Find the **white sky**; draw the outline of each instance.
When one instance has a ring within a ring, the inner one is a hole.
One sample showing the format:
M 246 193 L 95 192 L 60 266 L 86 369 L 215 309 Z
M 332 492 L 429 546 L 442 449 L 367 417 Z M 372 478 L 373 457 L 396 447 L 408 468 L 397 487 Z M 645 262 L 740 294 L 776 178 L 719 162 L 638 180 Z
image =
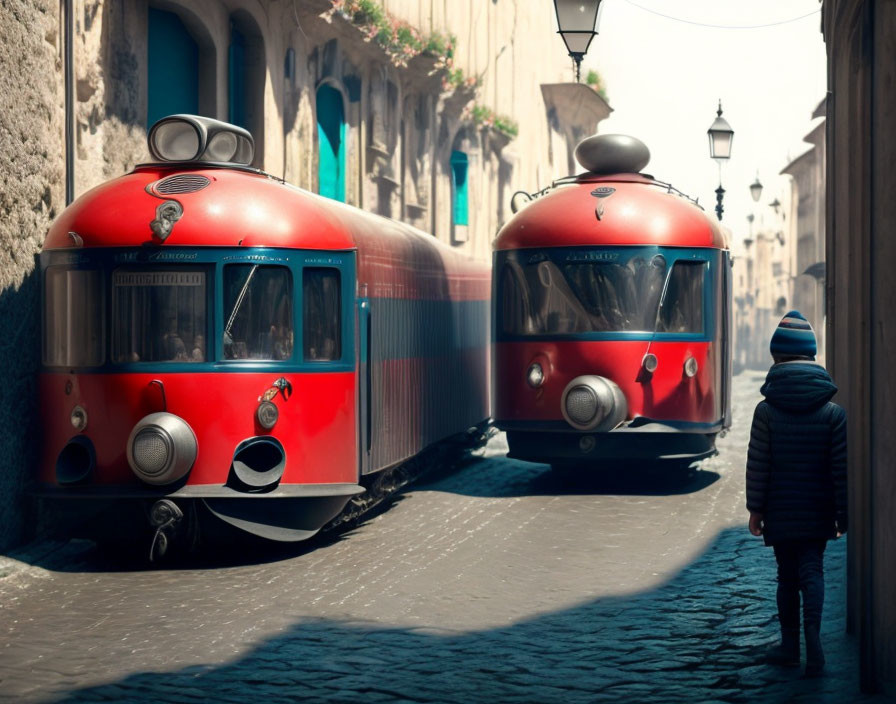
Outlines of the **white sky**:
M 802 140 L 816 122 L 810 116 L 826 93 L 826 57 L 820 26 L 820 0 L 637 0 L 603 0 L 600 27 L 582 67 L 583 81 L 588 68 L 596 68 L 603 78 L 613 114 L 599 125 L 599 133 L 622 133 L 636 136 L 647 144 L 653 157 L 645 171 L 698 199 L 707 210 L 714 210 L 719 167 L 709 156 L 707 130 L 715 118 L 719 98 L 734 135 L 731 159 L 722 166 L 722 184 L 725 189 L 723 224 L 732 229 L 735 250 L 748 230 L 746 215 L 752 211 L 768 223 L 774 216 L 766 204 L 789 193 L 789 177 L 777 175 L 788 162 L 809 148 Z M 803 19 L 778 26 L 752 29 L 726 29 L 703 27 L 662 17 L 641 8 L 698 23 L 730 26 L 765 25 L 813 13 Z M 748 190 L 758 171 L 764 190 L 760 204 L 754 204 Z

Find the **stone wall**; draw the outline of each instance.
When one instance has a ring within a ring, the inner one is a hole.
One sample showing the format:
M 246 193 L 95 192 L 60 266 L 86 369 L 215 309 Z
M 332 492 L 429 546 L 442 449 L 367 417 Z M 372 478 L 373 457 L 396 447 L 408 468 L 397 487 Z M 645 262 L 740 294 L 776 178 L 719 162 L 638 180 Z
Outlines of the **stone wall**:
M 35 260 L 48 225 L 64 206 L 64 182 L 62 40 L 58 1 L 54 0 L 3 0 L 0 6 L 0 93 L 4 97 L 0 115 L 0 389 L 0 551 L 21 540 L 27 534 L 25 521 L 31 518 L 23 492 L 27 473 L 34 464 L 39 432 L 35 419 L 38 398 L 35 378 L 40 353 L 39 344 L 40 312 Z
M 826 208 L 828 364 L 840 389 L 836 400 L 847 409 L 849 446 L 849 625 L 859 637 L 862 660 L 862 684 L 866 690 L 882 689 L 892 696 L 896 694 L 896 564 L 892 556 L 896 551 L 896 476 L 893 459 L 896 454 L 896 378 L 891 355 L 896 342 L 896 277 L 892 276 L 896 256 L 896 200 L 892 197 L 896 189 L 896 139 L 892 127 L 896 118 L 896 3 L 859 0 L 824 0 L 824 31 L 828 54 L 829 94 L 827 108 L 827 193 Z

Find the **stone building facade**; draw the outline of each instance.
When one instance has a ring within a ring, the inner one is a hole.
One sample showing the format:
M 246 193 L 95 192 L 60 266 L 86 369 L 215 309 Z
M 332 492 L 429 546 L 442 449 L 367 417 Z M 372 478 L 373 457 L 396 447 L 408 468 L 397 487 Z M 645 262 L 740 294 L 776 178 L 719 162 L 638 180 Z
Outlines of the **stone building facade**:
M 508 216 L 511 195 L 518 190 L 535 191 L 578 169 L 572 155 L 578 141 L 594 132 L 611 110 L 605 100 L 587 85 L 571 83 L 570 61 L 554 26 L 552 3 L 529 6 L 512 0 L 112 0 L 15 0 L 0 4 L 0 83 L 5 97 L 0 119 L 0 195 L 5 217 L 0 220 L 0 322 L 7 333 L 0 342 L 4 431 L 0 436 L 0 550 L 22 539 L 27 522 L 23 487 L 36 442 L 34 383 L 39 349 L 39 292 L 34 259 L 49 224 L 65 205 L 67 190 L 75 196 L 147 159 L 146 130 L 158 117 L 178 112 L 193 112 L 240 124 L 254 133 L 257 167 L 296 185 L 421 228 L 470 256 L 488 261 L 493 237 Z
M 825 101 L 821 101 L 812 116 L 815 123 L 804 139 L 811 147 L 785 167 L 780 173 L 791 176 L 790 213 L 788 235 L 794 244 L 792 267 L 792 307 L 801 311 L 816 331 L 819 341 L 820 361 L 823 362 L 825 317 L 824 281 L 825 261 Z
M 850 523 L 849 528 L 849 626 L 860 642 L 863 686 L 896 696 L 896 515 L 896 433 L 896 372 L 891 357 L 896 341 L 896 277 L 892 276 L 896 255 L 896 170 L 896 136 L 892 127 L 896 120 L 896 2 L 864 0 L 823 0 L 823 29 L 828 57 L 826 224 L 826 266 L 827 362 L 840 389 L 836 399 L 848 413 Z
M 787 234 L 789 218 L 789 195 L 785 194 L 784 203 L 771 208 L 765 204 L 757 204 L 758 215 L 751 215 L 747 235 L 742 239 L 743 249 L 742 254 L 734 257 L 733 273 L 734 372 L 745 369 L 767 369 L 772 363 L 768 345 L 770 337 L 779 320 L 792 306 L 793 299 L 794 239 Z

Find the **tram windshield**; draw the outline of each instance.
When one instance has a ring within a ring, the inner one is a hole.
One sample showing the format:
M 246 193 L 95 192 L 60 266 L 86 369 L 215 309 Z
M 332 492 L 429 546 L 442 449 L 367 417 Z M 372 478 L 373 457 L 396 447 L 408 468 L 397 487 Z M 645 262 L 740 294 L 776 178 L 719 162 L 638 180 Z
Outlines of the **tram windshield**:
M 45 275 L 45 295 L 43 361 L 45 365 L 70 367 L 93 366 L 101 365 L 104 360 L 103 319 L 104 298 L 102 273 L 97 270 L 82 270 L 53 266 L 47 269 Z
M 245 264 L 233 264 L 224 267 L 224 322 L 223 345 L 225 359 L 274 360 L 286 360 L 292 358 L 294 334 L 293 330 L 292 277 L 290 270 L 284 266 Z
M 500 270 L 499 289 L 500 330 L 504 335 L 529 336 L 613 332 L 704 333 L 704 287 L 707 265 L 706 261 L 682 260 L 674 261 L 670 271 L 666 256 L 653 250 L 646 252 L 642 249 L 627 251 L 620 248 L 596 250 L 524 250 L 507 252 Z
M 112 275 L 112 360 L 117 363 L 146 362 L 202 362 L 207 360 L 206 331 L 207 287 L 205 270 L 152 270 L 116 269 Z

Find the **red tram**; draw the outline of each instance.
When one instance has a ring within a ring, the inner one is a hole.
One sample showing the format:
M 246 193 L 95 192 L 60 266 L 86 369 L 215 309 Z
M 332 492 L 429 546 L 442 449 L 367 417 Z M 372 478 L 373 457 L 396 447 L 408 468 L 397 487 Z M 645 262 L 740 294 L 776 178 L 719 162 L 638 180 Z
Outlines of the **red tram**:
M 650 158 L 644 143 L 621 134 L 590 137 L 578 146 L 576 156 L 589 172 L 559 181 L 526 205 L 502 228 L 495 243 L 493 278 L 495 424 L 507 433 L 510 457 L 565 466 L 609 459 L 694 459 L 712 454 L 716 435 L 730 425 L 730 253 L 720 223 L 672 187 L 640 173 Z
M 93 537 L 114 536 L 127 522 L 154 527 L 163 544 L 199 513 L 261 537 L 288 542 L 312 536 L 363 490 L 362 479 L 406 461 L 429 446 L 486 424 L 489 415 L 488 378 L 490 271 L 414 228 L 311 194 L 249 167 L 253 150 L 252 136 L 241 128 L 202 117 L 179 115 L 160 120 L 149 132 L 150 151 L 157 161 L 91 190 L 68 207 L 52 226 L 39 260 L 43 276 L 43 364 L 40 380 L 44 437 L 37 493 L 66 502 L 79 515 L 94 514 Z

